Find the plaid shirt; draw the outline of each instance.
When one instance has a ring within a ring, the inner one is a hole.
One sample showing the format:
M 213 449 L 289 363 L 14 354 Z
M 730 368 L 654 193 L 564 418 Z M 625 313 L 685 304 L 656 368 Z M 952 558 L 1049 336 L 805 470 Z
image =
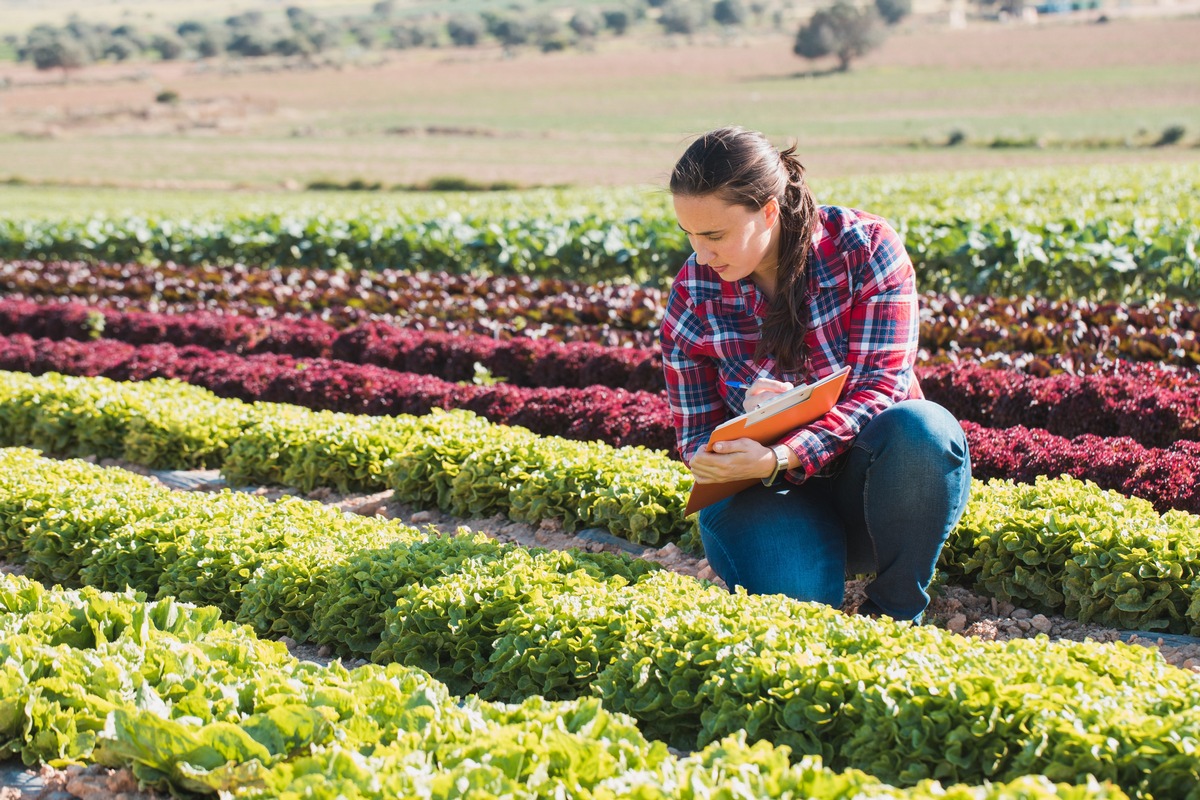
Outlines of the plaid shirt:
M 781 441 L 799 456 L 800 465 L 786 474 L 789 480 L 800 484 L 850 448 L 865 423 L 880 411 L 901 400 L 923 396 L 913 372 L 918 340 L 918 316 L 914 269 L 898 235 L 882 218 L 847 208 L 822 205 L 808 264 L 810 309 L 809 372 L 813 381 L 847 364 L 853 368 L 838 404 L 824 417 L 785 436 Z M 780 372 L 773 358 L 753 359 L 769 303 L 751 279 L 723 282 L 713 270 L 697 264 L 693 253 L 674 280 L 660 332 L 667 391 L 681 457 L 688 464 L 718 424 L 743 412 L 745 390 L 727 388 L 726 381 L 752 382 L 762 376 L 797 383 L 805 380 L 802 374 Z

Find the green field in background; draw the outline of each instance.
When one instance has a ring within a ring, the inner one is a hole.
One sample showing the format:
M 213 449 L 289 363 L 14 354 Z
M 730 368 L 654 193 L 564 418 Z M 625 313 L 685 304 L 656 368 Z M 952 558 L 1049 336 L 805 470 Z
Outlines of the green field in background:
M 960 32 L 929 28 L 896 31 L 878 55 L 847 72 L 813 76 L 815 65 L 792 56 L 788 33 L 721 41 L 714 38 L 603 40 L 594 52 L 535 53 L 530 47 L 507 59 L 496 49 L 410 51 L 340 68 L 263 70 L 264 64 L 166 65 L 131 82 L 14 85 L 3 93 L 5 115 L 0 118 L 0 178 L 38 183 L 243 189 L 299 188 L 316 181 L 381 183 L 389 188 L 451 175 L 480 183 L 507 182 L 523 186 L 664 184 L 671 165 L 694 134 L 731 122 L 764 131 L 779 144 L 794 136 L 813 177 L 1011 167 L 1173 161 L 1200 165 L 1200 54 L 1189 42 L 1200 35 L 1200 18 L 1174 21 L 1121 20 L 1109 24 L 1027 28 L 986 25 Z M 928 59 L 908 57 L 910 47 L 945 48 Z M 177 107 L 155 102 L 164 88 L 179 95 Z M 1176 145 L 1155 147 L 1171 129 L 1181 132 Z M 1079 46 L 1061 58 L 1053 51 L 1065 41 Z
M 538 207 L 555 216 L 585 211 L 596 217 L 659 216 L 670 213 L 670 197 L 664 186 L 641 186 L 487 192 L 213 191 L 0 185 L 0 217 L 34 220 L 69 220 L 96 217 L 146 216 L 157 219 L 199 219 L 275 213 L 349 215 L 397 210 L 420 218 L 438 218 L 457 213 L 467 216 L 486 214 L 501 219 L 530 217 Z M 995 209 L 1007 219 L 1037 220 L 1049 216 L 1132 212 L 1186 217 L 1200 214 L 1200 165 L 1162 163 L 1113 166 L 972 170 L 952 174 L 899 172 L 891 175 L 837 177 L 810 181 L 819 202 L 854 206 L 886 215 L 889 209 L 904 209 L 906 218 L 931 218 L 959 214 L 972 217 L 981 206 Z

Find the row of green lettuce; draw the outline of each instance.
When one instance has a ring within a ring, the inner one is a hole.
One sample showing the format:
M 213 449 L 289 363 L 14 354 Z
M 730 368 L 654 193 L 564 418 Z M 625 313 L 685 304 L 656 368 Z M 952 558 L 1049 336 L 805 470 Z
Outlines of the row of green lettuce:
M 1093 787 L 1096 781 L 1111 781 L 1134 797 L 1200 798 L 1200 681 L 1194 674 L 1167 665 L 1154 650 L 1123 644 L 1052 642 L 1044 638 L 996 644 L 926 627 L 854 616 L 820 605 L 733 592 L 615 556 L 529 550 L 475 536 L 442 537 L 401 529 L 393 522 L 335 517 L 339 513 L 306 500 L 273 505 L 260 498 L 171 492 L 150 479 L 77 461 L 49 461 L 27 449 L 0 450 L 0 519 L 9 545 L 21 541 L 33 577 L 62 577 L 68 561 L 102 586 L 132 578 L 167 603 L 167 592 L 190 589 L 204 598 L 229 590 L 237 617 L 264 634 L 278 629 L 272 621 L 307 611 L 315 642 L 323 636 L 343 655 L 367 652 L 380 667 L 396 663 L 421 669 L 459 696 L 474 695 L 467 712 L 486 717 L 478 702 L 527 703 L 552 718 L 551 701 L 600 701 L 608 711 L 637 719 L 642 735 L 681 749 L 728 747 L 728 736 L 786 746 L 802 769 L 809 754 L 835 770 L 861 770 L 879 781 L 918 786 L 927 779 L 969 784 L 1031 776 Z M 238 725 L 240 711 L 264 716 L 265 699 L 248 686 L 235 691 L 194 674 L 186 652 L 175 651 L 180 669 L 137 662 L 143 681 L 118 693 L 156 716 L 185 727 L 110 723 L 116 700 L 96 704 L 80 688 L 115 679 L 121 670 L 97 656 L 84 661 L 101 676 L 89 680 L 56 666 L 32 703 L 18 695 L 2 718 L 18 729 L 27 761 L 80 758 L 114 728 L 138 739 L 124 753 L 144 753 L 148 774 L 217 780 L 263 777 L 261 765 L 233 765 L 212 749 L 244 747 L 266 760 L 285 751 L 296 753 L 293 724 L 307 732 L 348 718 L 325 709 L 288 708 L 282 719 L 258 716 L 245 737 L 227 727 L 194 749 L 187 728 L 211 714 L 214 722 Z M 4 647 L 27 628 L 123 652 L 120 625 L 69 611 L 60 619 L 36 619 L 17 631 L 5 627 Z M 489 737 L 473 751 L 538 775 L 546 769 Z M 371 737 L 398 710 L 390 692 L 360 723 Z M 216 656 L 235 665 L 255 662 L 255 651 L 223 647 Z M 24 676 L 40 674 L 6 658 L 4 676 L 19 685 Z M 156 750 L 164 746 L 202 762 L 181 768 Z M 95 715 L 85 725 L 57 720 L 85 708 Z M 272 746 L 264 753 L 245 740 L 265 737 Z M 171 581 L 181 561 L 192 582 Z M 226 586 L 204 586 L 221 573 Z M 334 630 L 321 619 L 341 614 Z M 177 711 L 161 701 L 181 698 Z
M 275 484 L 307 492 L 322 486 L 344 491 L 393 491 L 393 499 L 417 508 L 437 508 L 459 516 L 502 515 L 531 525 L 555 517 L 570 531 L 597 526 L 643 546 L 673 542 L 699 553 L 697 518 L 682 515 L 691 484 L 690 473 L 664 452 L 538 436 L 524 429 L 494 424 L 467 411 L 436 412 L 425 416 L 373 417 L 314 411 L 294 406 L 217 398 L 208 391 L 173 381 L 120 383 L 104 379 L 0 372 L 0 445 L 27 445 L 56 455 L 116 458 L 155 469 L 218 467 L 231 485 Z M 947 542 L 938 568 L 951 580 L 1044 612 L 1129 629 L 1200 634 L 1200 517 L 1180 511 L 1157 512 L 1150 503 L 1064 476 L 1023 485 L 995 479 L 975 484 L 966 512 Z
M 662 191 L 618 190 L 610 192 L 524 194 L 485 199 L 450 196 L 436 199 L 312 206 L 283 212 L 258 208 L 197 216 L 155 213 L 101 213 L 84 217 L 0 217 L 0 258 L 200 263 L 409 269 L 663 283 L 675 273 L 690 250 L 672 212 L 668 195 Z M 904 238 L 924 290 L 989 294 L 1138 299 L 1156 296 L 1200 298 L 1197 265 L 1200 232 L 1195 224 L 1200 178 L 1190 167 L 1142 167 L 1131 169 L 980 174 L 964 177 L 918 176 L 843 183 L 817 189 L 822 202 L 855 206 L 888 218 Z
M 1127 795 L 1110 783 L 1056 784 L 1041 776 L 1020 777 L 1007 784 L 944 787 L 932 781 L 908 789 L 892 788 L 858 771 L 833 772 L 812 756 L 791 763 L 787 749 L 734 734 L 682 758 L 670 753 L 664 744 L 647 740 L 628 716 L 607 712 L 596 698 L 554 702 L 533 697 L 516 706 L 450 696 L 445 686 L 418 670 L 395 665 L 344 669 L 338 661 L 326 667 L 293 659 L 280 644 L 258 639 L 250 630 L 220 621 L 214 609 L 169 601 L 147 602 L 129 593 L 46 589 L 26 579 L 0 574 L 0 753 L 19 753 L 27 763 L 93 763 L 129 768 L 144 785 L 185 793 L 240 798 L 473 798 L 637 798 L 641 800 L 772 797 L 991 800 L 1014 797 L 1119 800 Z

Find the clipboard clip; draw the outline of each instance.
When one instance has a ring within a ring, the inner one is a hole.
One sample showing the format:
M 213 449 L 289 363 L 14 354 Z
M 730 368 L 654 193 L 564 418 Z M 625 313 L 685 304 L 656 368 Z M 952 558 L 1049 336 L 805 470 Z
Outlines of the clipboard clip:
M 746 425 L 752 425 L 777 413 L 782 405 L 786 407 L 799 404 L 806 401 L 812 394 L 812 386 L 802 386 L 800 391 L 793 391 L 785 393 L 787 397 L 786 401 L 777 402 L 773 400 L 767 401 L 753 411 L 749 412 L 746 417 Z

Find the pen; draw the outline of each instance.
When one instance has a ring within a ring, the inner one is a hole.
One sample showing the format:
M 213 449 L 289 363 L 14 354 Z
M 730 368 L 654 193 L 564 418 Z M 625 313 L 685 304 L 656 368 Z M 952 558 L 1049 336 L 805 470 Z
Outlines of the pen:
M 727 387 L 735 389 L 744 389 L 749 387 L 749 384 L 739 381 L 725 381 Z

